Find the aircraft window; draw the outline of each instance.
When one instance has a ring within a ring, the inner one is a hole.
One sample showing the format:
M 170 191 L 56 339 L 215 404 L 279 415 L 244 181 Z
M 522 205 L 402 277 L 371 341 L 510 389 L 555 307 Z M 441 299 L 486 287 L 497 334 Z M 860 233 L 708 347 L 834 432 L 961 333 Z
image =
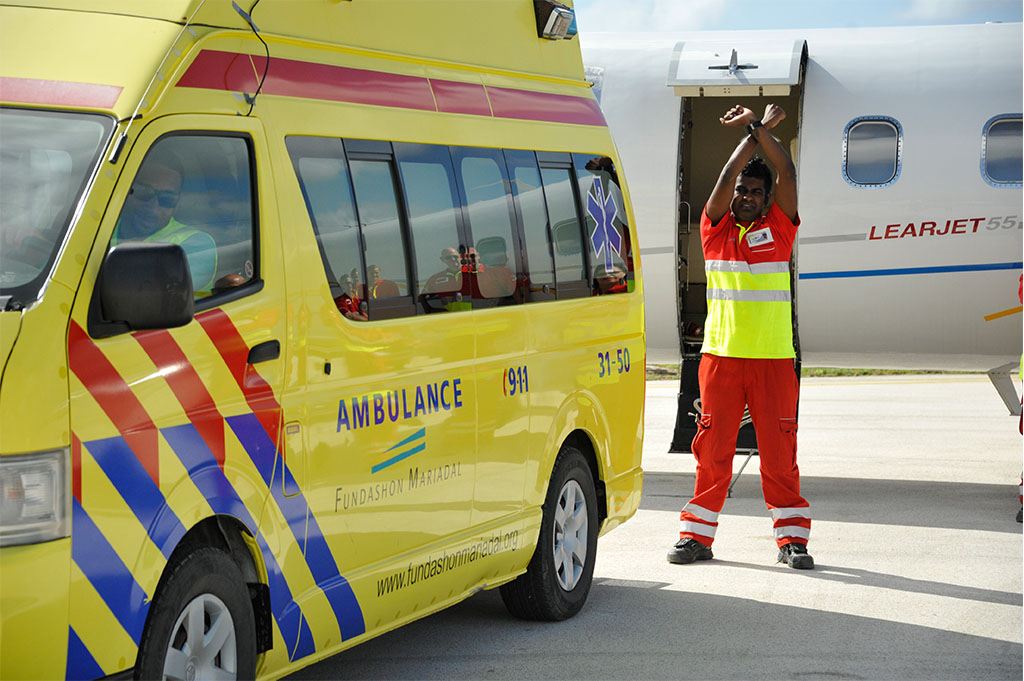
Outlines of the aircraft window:
M 1022 182 L 1022 121 L 1021 117 L 999 116 L 990 120 L 986 125 L 983 137 L 982 160 L 982 175 L 989 184 L 996 186 L 1009 186 L 1020 187 Z
M 854 120 L 848 125 L 844 134 L 844 149 L 843 170 L 845 179 L 855 186 L 878 187 L 889 186 L 898 179 L 901 168 L 902 130 L 900 125 L 896 120 L 886 117 L 862 117 Z

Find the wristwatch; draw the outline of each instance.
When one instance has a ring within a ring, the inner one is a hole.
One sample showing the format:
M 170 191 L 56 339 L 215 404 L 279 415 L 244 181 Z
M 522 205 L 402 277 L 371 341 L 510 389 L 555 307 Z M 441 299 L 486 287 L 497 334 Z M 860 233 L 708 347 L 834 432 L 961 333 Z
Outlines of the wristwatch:
M 755 129 L 759 128 L 764 126 L 760 120 L 755 120 L 750 124 L 746 126 L 746 130 L 751 137 L 755 141 L 757 141 L 754 133 Z

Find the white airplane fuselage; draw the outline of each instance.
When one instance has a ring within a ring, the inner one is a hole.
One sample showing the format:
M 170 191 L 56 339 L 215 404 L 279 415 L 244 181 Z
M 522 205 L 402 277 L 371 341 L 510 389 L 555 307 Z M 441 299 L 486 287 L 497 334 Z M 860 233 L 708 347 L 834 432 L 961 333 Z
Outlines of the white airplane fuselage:
M 772 132 L 789 149 L 797 165 L 800 227 L 795 254 L 795 295 L 801 356 L 804 365 L 891 368 L 986 370 L 1020 359 L 1022 334 L 1018 281 L 1021 271 L 1024 212 L 1019 170 L 1014 182 L 987 165 L 1000 150 L 990 125 L 997 120 L 1019 149 L 1022 102 L 1022 33 L 1020 23 L 963 26 L 665 34 L 580 34 L 584 59 L 620 152 L 640 237 L 647 301 L 647 338 L 650 361 L 679 359 L 683 327 L 703 324 L 704 275 L 698 219 L 718 174 L 744 132 L 718 123 L 726 109 L 739 102 L 760 114 L 769 101 L 787 110 L 787 119 Z M 861 119 L 884 122 L 898 132 L 896 175 L 888 182 L 851 182 L 844 157 L 850 127 Z M 762 45 L 772 41 L 807 46 L 795 80 L 789 88 L 770 83 L 752 91 L 750 84 L 769 74 L 769 59 L 758 54 Z M 681 77 L 688 47 L 721 46 L 702 86 L 690 82 L 678 92 L 667 84 Z

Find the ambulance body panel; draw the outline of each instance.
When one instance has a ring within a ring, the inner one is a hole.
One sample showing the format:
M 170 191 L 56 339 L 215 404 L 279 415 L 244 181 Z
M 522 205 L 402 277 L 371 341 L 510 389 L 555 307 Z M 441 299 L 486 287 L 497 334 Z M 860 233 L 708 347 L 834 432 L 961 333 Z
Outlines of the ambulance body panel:
M 249 15 L 220 0 L 138 4 L 82 1 L 0 4 L 0 149 L 4 184 L 0 310 L 0 480 L 9 499 L 0 533 L 0 677 L 91 678 L 151 668 L 181 595 L 207 578 L 190 572 L 201 556 L 227 556 L 228 587 L 211 611 L 254 624 L 235 631 L 239 651 L 251 649 L 258 678 L 276 678 L 487 588 L 502 587 L 519 606 L 528 589 L 551 588 L 567 609 L 542 615 L 560 620 L 583 606 L 598 536 L 628 519 L 640 505 L 645 360 L 643 288 L 628 191 L 615 172 L 617 155 L 603 117 L 584 80 L 577 41 L 539 39 L 534 2 L 260 2 Z M 538 539 L 582 527 L 583 549 L 567 549 L 563 587 L 538 581 L 530 559 L 554 550 Z M 148 215 L 157 215 L 166 238 L 130 237 Z M 582 521 L 558 509 L 582 492 Z M 462 269 L 444 270 L 449 245 Z M 459 289 L 431 289 L 437 281 L 458 281 Z

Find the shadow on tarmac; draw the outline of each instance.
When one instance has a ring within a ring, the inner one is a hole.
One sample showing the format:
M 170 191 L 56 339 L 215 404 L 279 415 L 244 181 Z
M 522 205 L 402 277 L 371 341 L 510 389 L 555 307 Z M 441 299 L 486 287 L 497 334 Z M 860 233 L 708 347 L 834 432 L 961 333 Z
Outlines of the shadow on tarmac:
M 1017 484 L 1002 485 L 902 480 L 814 477 L 801 476 L 801 494 L 810 501 L 813 520 L 1003 532 L 1020 533 L 1022 527 L 1013 520 L 1018 504 Z M 645 472 L 641 509 L 679 512 L 693 494 L 694 473 Z M 735 485 L 732 498 L 727 499 L 723 512 L 730 515 L 767 516 L 758 476 L 745 473 Z M 756 462 L 752 461 L 747 468 L 756 470 Z M 992 518 L 1006 520 L 993 523 Z
M 666 589 L 665 583 L 620 580 L 596 580 L 587 605 L 577 618 L 561 623 L 524 622 L 508 616 L 496 591 L 487 591 L 440 613 L 411 624 L 291 675 L 290 679 L 868 679 L 1021 679 L 1021 648 L 1018 644 L 914 625 L 725 596 Z M 819 577 L 834 578 L 827 566 Z M 842 571 L 860 579 L 863 571 Z

